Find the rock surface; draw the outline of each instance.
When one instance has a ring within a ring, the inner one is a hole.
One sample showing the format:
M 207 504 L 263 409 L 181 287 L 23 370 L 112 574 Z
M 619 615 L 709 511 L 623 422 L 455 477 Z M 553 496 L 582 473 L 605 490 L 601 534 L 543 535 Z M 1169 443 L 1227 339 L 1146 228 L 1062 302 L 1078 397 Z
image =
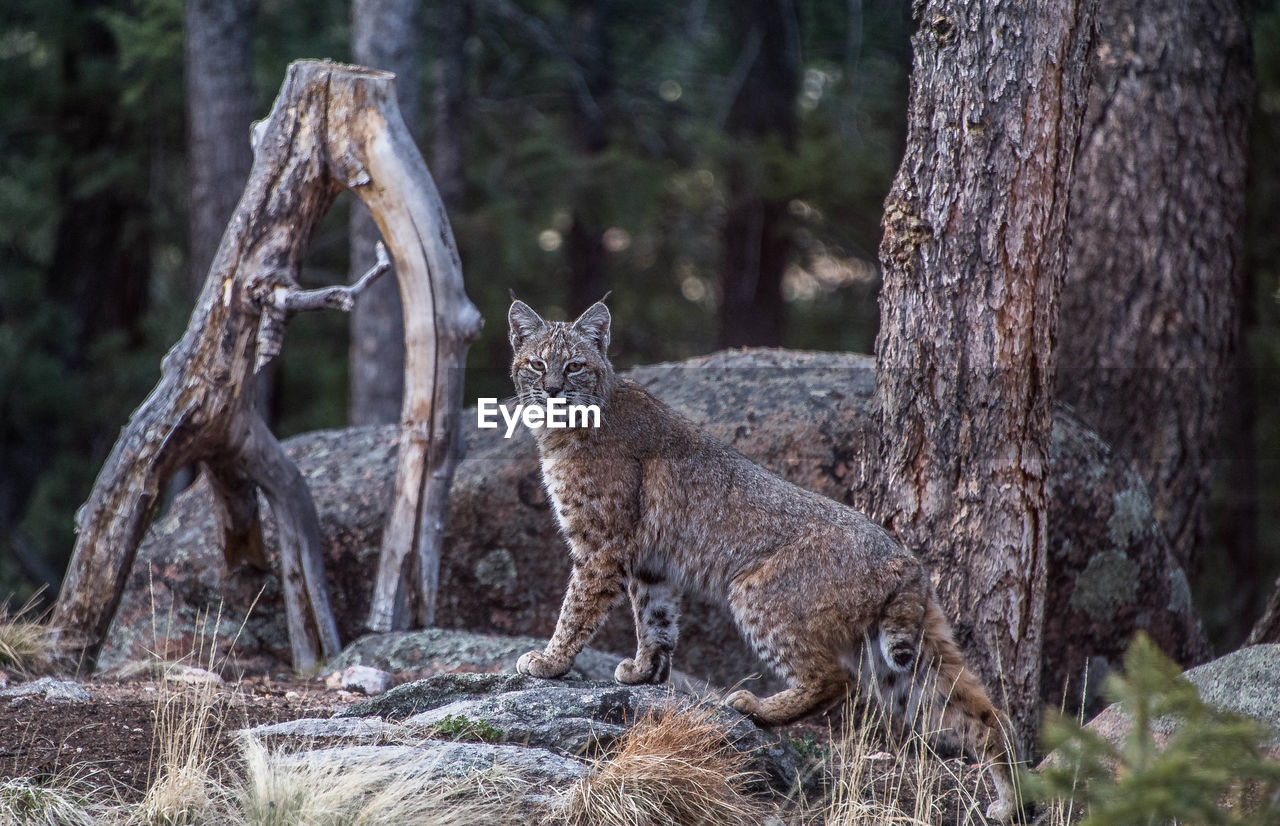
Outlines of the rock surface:
M 0 691 L 0 698 L 15 698 L 10 702 L 15 702 L 19 698 L 41 696 L 45 701 L 55 703 L 73 703 L 90 702 L 93 698 L 85 688 L 76 682 L 56 679 L 51 677 L 44 677 Z
M 1280 760 L 1280 644 L 1264 644 L 1243 648 L 1207 663 L 1188 670 L 1183 675 L 1195 685 L 1202 700 L 1206 703 L 1222 710 L 1254 718 L 1269 727 L 1273 734 L 1267 745 L 1271 755 Z M 1119 743 L 1130 730 L 1132 722 L 1118 704 L 1113 704 L 1089 722 L 1088 726 L 1112 743 Z M 1167 719 L 1152 720 L 1152 731 L 1165 734 L 1173 732 L 1174 722 Z
M 350 665 L 340 671 L 340 681 L 341 688 L 371 696 L 379 695 L 391 688 L 394 683 L 394 678 L 392 674 L 383 670 L 363 665 Z
M 311 765 L 319 763 L 353 770 L 378 764 L 412 768 L 412 774 L 423 780 L 444 777 L 460 777 L 497 768 L 529 782 L 561 785 L 569 783 L 585 774 L 588 769 L 583 762 L 558 755 L 543 749 L 504 745 L 425 740 L 413 745 L 349 745 L 307 750 L 290 755 L 288 761 Z
M 1064 684 L 1068 709 L 1088 690 L 1071 681 L 1089 662 L 1093 675 L 1118 662 L 1133 632 L 1143 628 L 1170 656 L 1188 665 L 1209 655 L 1185 581 L 1155 525 L 1142 482 L 1066 411 L 1055 412 L 1050 480 L 1049 579 L 1043 696 L 1055 707 L 1061 704 Z M 722 353 L 678 364 L 640 367 L 629 372 L 662 399 L 746 455 L 804 487 L 863 508 L 879 479 L 864 457 L 877 456 L 873 409 L 874 361 L 859 355 L 750 350 Z M 464 416 L 468 451 L 456 474 L 442 560 L 437 621 L 441 627 L 495 634 L 549 636 L 554 626 L 570 565 L 540 481 L 533 441 L 523 433 L 507 441 L 498 430 L 475 430 L 473 416 Z M 199 632 L 216 633 L 225 652 L 236 638 L 232 667 L 266 670 L 286 668 L 290 655 L 276 576 L 247 568 L 225 569 L 203 481 L 179 498 L 144 540 L 99 666 L 142 657 L 154 645 L 175 659 L 193 649 Z M 389 497 L 398 435 L 393 426 L 306 434 L 285 444 L 311 486 L 326 539 L 326 570 L 331 599 L 344 642 L 361 636 Z M 759 692 L 777 683 L 742 642 L 724 610 L 692 598 L 685 609 L 675 666 L 692 676 L 726 687 L 754 674 L 766 675 Z M 629 611 L 622 605 L 592 644 L 625 656 L 635 648 Z M 274 524 L 266 516 L 266 547 L 274 560 Z M 153 604 L 161 638 L 151 639 Z
M 550 754 L 577 763 L 605 754 L 631 724 L 647 710 L 677 707 L 706 711 L 722 727 L 732 748 L 747 756 L 750 768 L 761 776 L 760 790 L 786 796 L 799 780 L 809 782 L 810 764 L 779 735 L 761 730 L 737 712 L 665 686 L 622 686 L 612 682 L 543 680 L 516 674 L 446 674 L 399 686 L 382 695 L 356 704 L 329 720 L 303 720 L 256 728 L 250 732 L 261 738 L 293 737 L 310 742 L 402 743 L 454 737 L 489 745 L 530 750 L 539 765 L 553 765 L 559 773 L 564 766 L 541 755 Z M 503 764 L 512 767 L 520 762 L 512 758 Z
M 366 635 L 351 643 L 329 667 L 338 669 L 355 665 L 366 665 L 391 672 L 398 684 L 445 673 L 489 673 L 503 671 L 514 672 L 516 660 L 527 651 L 544 649 L 546 638 L 496 636 L 449 629 L 434 629 Z M 568 677 L 577 680 L 611 680 L 621 657 L 587 647 L 578 657 Z M 677 689 L 700 696 L 707 696 L 714 692 L 710 686 L 677 670 L 672 670 L 671 683 Z

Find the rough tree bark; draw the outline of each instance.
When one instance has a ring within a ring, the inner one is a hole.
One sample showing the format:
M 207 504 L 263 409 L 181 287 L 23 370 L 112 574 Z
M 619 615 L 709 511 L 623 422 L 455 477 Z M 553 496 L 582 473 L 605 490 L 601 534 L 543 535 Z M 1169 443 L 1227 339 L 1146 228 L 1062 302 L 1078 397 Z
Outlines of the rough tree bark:
M 439 523 L 456 456 L 454 435 L 460 402 L 460 368 L 481 320 L 465 295 L 448 222 L 425 167 L 397 111 L 391 74 L 324 62 L 304 61 L 292 64 L 269 118 L 258 126 L 254 166 L 244 194 L 220 246 L 184 336 L 163 360 L 161 381 L 133 415 L 100 473 L 90 498 L 77 515 L 78 540 L 52 619 L 66 651 L 91 670 L 160 491 L 176 469 L 195 460 L 206 464 L 216 492 L 226 563 L 262 563 L 253 487 L 261 487 L 281 525 L 281 573 L 294 665 L 301 670 L 338 651 L 339 641 L 325 591 L 315 509 L 300 476 L 254 410 L 254 374 L 278 353 L 284 321 L 291 312 L 328 307 L 349 310 L 355 294 L 390 263 L 383 261 L 355 286 L 301 292 L 296 277 L 312 232 L 340 189 L 350 187 L 369 207 L 393 250 L 405 305 L 419 322 L 410 328 L 405 420 L 392 520 L 430 526 Z M 413 534 L 401 538 L 400 557 L 419 547 Z M 390 599 L 403 598 L 397 576 L 390 583 Z
M 971 662 L 1012 716 L 1017 744 L 1027 754 L 1037 731 L 1047 547 L 1045 482 L 1050 448 L 1050 403 L 1057 302 L 1065 266 L 1064 230 L 1069 177 L 1084 100 L 1084 60 L 1093 3 L 932 0 L 918 5 L 906 151 L 886 204 L 880 259 L 884 272 L 877 365 L 886 489 L 877 514 L 931 566 L 943 605 Z
M 1205 514 L 1224 394 L 1231 385 L 1232 352 L 1239 328 L 1237 305 L 1242 271 L 1247 134 L 1252 95 L 1252 58 L 1249 29 L 1240 0 L 1109 0 L 1099 6 L 1097 33 L 1088 64 L 1092 80 L 1070 199 L 1068 272 L 1061 299 L 1061 333 L 1057 393 L 1145 476 L 1160 521 L 1180 562 L 1191 571 L 1206 531 Z
M 767 139 L 777 139 L 787 151 L 793 148 L 798 125 L 796 105 L 801 73 L 799 5 L 791 0 L 751 0 L 740 7 L 742 49 L 730 80 L 738 86 L 724 125 L 727 132 L 738 144 L 726 162 L 727 215 L 721 233 L 721 292 L 718 343 L 722 347 L 753 345 L 780 346 L 783 334 L 785 309 L 781 299 L 781 283 L 793 244 L 783 228 L 787 200 L 770 196 L 766 191 L 760 154 Z
M 395 282 L 385 279 L 371 287 L 352 312 L 350 326 L 349 423 L 355 425 L 399 422 L 403 399 L 405 354 L 403 309 Z M 355 0 L 352 5 L 353 39 L 353 60 L 358 64 L 393 72 L 397 77 L 396 89 L 401 115 L 413 134 L 418 112 L 418 68 L 420 61 L 420 40 L 415 0 Z M 380 233 L 365 206 L 353 204 L 349 226 L 351 277 L 358 276 L 371 258 Z
M 248 130 L 254 116 L 252 26 L 259 0 L 186 0 L 184 7 L 185 80 L 188 129 L 188 161 L 191 184 L 190 225 L 190 291 L 193 296 L 200 292 L 224 231 L 242 193 L 253 159 Z

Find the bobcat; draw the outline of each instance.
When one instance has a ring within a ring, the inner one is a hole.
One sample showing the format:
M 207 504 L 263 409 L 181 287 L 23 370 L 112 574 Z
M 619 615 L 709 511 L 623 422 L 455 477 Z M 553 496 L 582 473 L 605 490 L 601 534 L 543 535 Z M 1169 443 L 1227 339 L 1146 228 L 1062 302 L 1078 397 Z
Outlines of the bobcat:
M 635 615 L 637 651 L 616 667 L 615 679 L 628 684 L 666 681 L 670 671 L 682 590 L 688 586 L 727 603 L 739 628 L 756 651 L 789 685 L 765 699 L 739 689 L 723 702 L 765 726 L 784 724 L 839 701 L 855 685 L 869 686 L 900 729 L 923 717 L 929 732 L 945 731 L 978 758 L 993 760 L 997 797 L 987 816 L 1005 820 L 1014 812 L 1003 719 L 957 649 L 922 564 L 877 524 L 855 510 L 784 481 L 698 429 L 632 381 L 616 376 L 608 357 L 611 315 L 598 301 L 572 323 L 546 321 L 520 300 L 513 303 L 508 317 L 513 352 L 512 375 L 520 403 L 537 406 L 556 396 L 572 404 L 597 404 L 603 413 L 599 428 L 535 429 L 545 486 L 570 550 L 573 571 L 553 635 L 544 651 L 523 654 L 516 665 L 520 673 L 549 679 L 564 675 L 626 589 Z

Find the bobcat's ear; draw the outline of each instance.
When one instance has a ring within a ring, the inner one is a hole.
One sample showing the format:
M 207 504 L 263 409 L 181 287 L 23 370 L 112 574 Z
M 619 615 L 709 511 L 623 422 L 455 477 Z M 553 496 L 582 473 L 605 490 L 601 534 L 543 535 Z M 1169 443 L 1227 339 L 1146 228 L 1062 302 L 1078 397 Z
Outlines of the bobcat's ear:
M 606 305 L 601 300 L 588 308 L 573 324 L 573 329 L 590 339 L 602 354 L 607 355 L 610 339 L 611 315 Z
M 510 307 L 508 315 L 509 331 L 509 338 L 513 351 L 517 351 L 527 339 L 545 329 L 547 324 L 535 311 L 522 301 L 515 300 Z

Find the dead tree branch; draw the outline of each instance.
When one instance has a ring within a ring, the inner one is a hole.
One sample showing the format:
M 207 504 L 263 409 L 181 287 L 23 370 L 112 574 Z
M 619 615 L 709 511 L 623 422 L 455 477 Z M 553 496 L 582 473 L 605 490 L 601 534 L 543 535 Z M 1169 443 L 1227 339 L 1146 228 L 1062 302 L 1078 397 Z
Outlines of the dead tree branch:
M 412 558 L 423 575 L 411 584 L 402 564 L 384 558 L 378 587 L 403 604 L 405 584 L 434 588 L 433 554 L 438 566 L 438 529 L 457 457 L 454 435 L 461 399 L 461 367 L 482 320 L 466 296 L 450 228 L 427 169 L 400 116 L 391 74 L 319 61 L 292 63 L 270 116 L 254 128 L 255 159 L 250 179 L 217 253 L 184 335 L 163 360 L 161 380 L 125 426 L 77 519 L 78 539 L 53 616 L 65 653 L 91 670 L 161 491 L 176 469 L 199 462 L 212 482 L 227 564 L 267 567 L 255 492 L 261 489 L 276 518 L 280 536 L 279 565 L 295 667 L 303 671 L 338 652 L 340 644 L 327 597 L 319 523 L 305 482 L 254 409 L 254 373 L 279 352 L 284 323 L 292 312 L 328 308 L 348 310 L 361 290 L 390 268 L 384 251 L 369 272 L 352 286 L 302 291 L 296 277 L 313 231 L 339 191 L 348 187 L 367 204 L 390 247 L 405 307 L 407 349 L 404 433 L 392 523 L 410 528 L 387 534 L 395 560 Z M 434 590 L 413 594 L 417 604 L 434 605 Z

